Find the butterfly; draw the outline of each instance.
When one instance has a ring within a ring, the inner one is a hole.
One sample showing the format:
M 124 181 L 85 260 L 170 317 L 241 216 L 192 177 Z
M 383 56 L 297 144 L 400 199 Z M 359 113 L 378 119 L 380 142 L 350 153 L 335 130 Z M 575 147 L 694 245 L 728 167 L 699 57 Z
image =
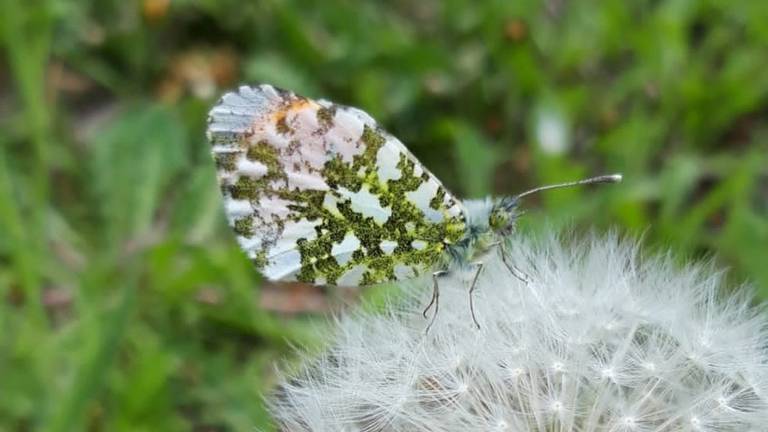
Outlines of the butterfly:
M 458 200 L 399 140 L 382 129 L 373 118 L 360 109 L 308 98 L 269 85 L 245 86 L 224 95 L 209 113 L 207 135 L 211 145 L 227 218 L 243 250 L 263 275 L 273 281 L 295 281 L 338 286 L 362 286 L 414 278 L 430 272 L 433 280 L 433 297 L 423 314 L 434 304 L 436 316 L 439 296 L 438 278 L 453 270 L 471 268 L 475 271 L 469 291 L 473 321 L 477 324 L 471 301 L 471 293 L 483 267 L 482 258 L 494 248 L 504 249 L 504 240 L 515 231 L 518 203 L 522 197 L 542 190 L 579 184 L 618 182 L 621 175 L 601 176 L 579 181 L 537 188 L 515 196 L 480 200 Z M 507 262 L 502 249 L 501 255 L 512 274 L 527 282 L 527 276 Z

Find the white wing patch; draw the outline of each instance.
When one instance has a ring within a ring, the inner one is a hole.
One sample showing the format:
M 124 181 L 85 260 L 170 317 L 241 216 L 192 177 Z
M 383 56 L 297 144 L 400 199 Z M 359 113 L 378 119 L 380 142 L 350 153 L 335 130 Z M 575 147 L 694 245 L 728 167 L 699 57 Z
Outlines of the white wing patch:
M 428 183 L 430 182 L 423 182 L 415 191 L 407 192 L 406 195 L 424 214 L 430 221 L 439 222 L 444 218 L 442 213 L 431 208 L 430 203 L 431 199 L 436 195 L 439 185 Z
M 358 238 L 352 233 L 347 233 L 341 243 L 337 243 L 332 245 L 331 255 L 336 258 L 337 264 L 343 265 L 347 264 L 351 259 L 354 252 L 360 248 L 361 244 Z
M 398 244 L 396 241 L 390 240 L 385 239 L 380 242 L 380 247 L 383 252 L 387 255 L 391 255 L 396 248 Z
M 439 261 L 447 240 L 456 241 L 464 234 L 465 209 L 413 156 L 400 141 L 383 131 L 369 115 L 357 109 L 309 99 L 266 85 L 255 87 L 242 87 L 236 92 L 226 94 L 210 112 L 208 131 L 229 222 L 236 232 L 241 247 L 268 278 L 275 280 L 294 280 L 342 285 L 368 284 L 414 276 Z
M 259 179 L 263 177 L 267 174 L 268 170 L 266 165 L 257 161 L 252 161 L 245 159 L 239 159 L 238 162 L 237 169 L 241 174 L 241 175 L 255 179 Z
M 377 154 L 377 171 L 380 181 L 384 182 L 388 180 L 397 180 L 401 178 L 401 173 L 397 166 L 399 159 L 399 153 L 395 151 L 392 147 L 384 146 L 379 151 Z
M 352 210 L 360 214 L 364 217 L 371 217 L 377 224 L 383 224 L 388 220 L 392 213 L 391 207 L 382 207 L 377 196 L 371 193 L 367 185 L 363 185 L 359 192 L 352 192 L 345 188 L 340 188 L 339 193 L 342 197 L 350 200 Z
M 362 280 L 365 273 L 368 269 L 366 265 L 362 264 L 357 264 L 350 269 L 343 273 L 341 277 L 338 280 L 338 284 L 341 286 L 354 286 L 359 285 Z

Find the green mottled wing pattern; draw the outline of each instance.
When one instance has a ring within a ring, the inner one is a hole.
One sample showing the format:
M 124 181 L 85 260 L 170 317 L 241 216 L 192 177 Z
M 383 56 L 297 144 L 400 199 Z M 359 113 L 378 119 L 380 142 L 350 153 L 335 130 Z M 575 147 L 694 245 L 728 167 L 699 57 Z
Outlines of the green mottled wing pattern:
M 266 85 L 241 88 L 237 92 L 227 93 L 210 112 L 208 132 L 228 219 L 241 246 L 264 275 L 273 280 L 295 280 L 314 283 L 347 286 L 366 285 L 411 278 L 433 268 L 445 254 L 445 248 L 463 238 L 466 223 L 464 207 L 415 158 L 399 140 L 382 130 L 370 116 L 360 110 L 306 98 Z

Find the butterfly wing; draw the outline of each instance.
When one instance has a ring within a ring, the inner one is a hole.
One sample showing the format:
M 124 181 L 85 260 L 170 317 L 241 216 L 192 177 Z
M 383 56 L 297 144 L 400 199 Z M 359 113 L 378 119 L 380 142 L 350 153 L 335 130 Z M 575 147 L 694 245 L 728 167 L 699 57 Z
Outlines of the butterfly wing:
M 434 266 L 446 246 L 459 240 L 464 232 L 465 214 L 463 206 L 415 158 L 399 140 L 382 130 L 370 116 L 363 111 L 321 100 L 316 101 L 267 85 L 252 87 L 243 86 L 236 92 L 226 94 L 210 112 L 208 132 L 228 219 L 241 246 L 264 275 L 273 280 L 291 280 L 343 286 L 365 285 L 413 277 Z

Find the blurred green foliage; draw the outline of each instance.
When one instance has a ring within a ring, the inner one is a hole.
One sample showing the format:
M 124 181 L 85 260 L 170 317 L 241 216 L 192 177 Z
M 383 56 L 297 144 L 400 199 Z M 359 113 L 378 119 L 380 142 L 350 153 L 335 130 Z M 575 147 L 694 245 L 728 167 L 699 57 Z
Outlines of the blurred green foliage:
M 768 297 L 768 31 L 768 9 L 761 0 L 725 2 L 680 0 L 607 2 L 423 0 L 419 2 L 170 0 L 119 1 L 0 0 L 0 128 L 0 430 L 9 431 L 226 431 L 270 428 L 261 395 L 274 380 L 273 363 L 291 354 L 290 344 L 318 344 L 311 317 L 282 316 L 259 308 L 260 282 L 225 226 L 204 134 L 206 112 L 221 92 L 241 82 L 266 82 L 367 110 L 400 139 L 461 198 L 514 193 L 535 185 L 609 172 L 624 172 L 623 185 L 554 191 L 528 201 L 523 233 L 562 227 L 614 227 L 643 236 L 648 249 L 671 249 L 684 259 L 715 256 L 736 281 L 751 280 Z

